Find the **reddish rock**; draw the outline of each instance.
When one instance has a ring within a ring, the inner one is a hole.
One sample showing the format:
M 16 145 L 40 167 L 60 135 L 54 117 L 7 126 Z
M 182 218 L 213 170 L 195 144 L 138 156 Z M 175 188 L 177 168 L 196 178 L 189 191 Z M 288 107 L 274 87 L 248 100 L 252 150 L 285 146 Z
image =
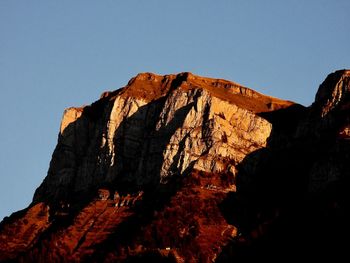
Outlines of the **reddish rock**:
M 342 240 L 346 235 L 348 205 L 346 195 L 349 184 L 350 147 L 348 138 L 350 125 L 349 70 L 342 70 L 329 75 L 317 93 L 315 103 L 309 108 L 290 102 L 264 95 L 230 81 L 201 77 L 188 73 L 161 76 L 150 73 L 140 73 L 121 89 L 103 93 L 98 101 L 84 108 L 68 108 L 63 115 L 58 141 L 47 176 L 37 190 L 29 207 L 12 215 L 0 224 L 0 261 L 35 262 L 120 262 L 125 260 L 147 262 L 219 262 L 265 260 L 279 260 L 307 258 L 312 255 L 317 259 L 317 250 L 336 258 L 346 251 Z

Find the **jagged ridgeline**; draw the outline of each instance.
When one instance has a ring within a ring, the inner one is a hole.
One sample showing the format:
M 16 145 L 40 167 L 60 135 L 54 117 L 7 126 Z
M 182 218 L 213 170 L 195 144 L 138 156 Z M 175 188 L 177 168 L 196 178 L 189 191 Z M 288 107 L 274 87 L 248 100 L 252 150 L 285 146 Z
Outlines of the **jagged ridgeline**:
M 320 86 L 313 104 L 309 107 L 264 95 L 231 81 L 202 77 L 187 73 L 162 76 L 150 73 L 142 73 L 131 79 L 126 86 L 115 91 L 103 93 L 100 99 L 89 106 L 65 109 L 58 139 L 47 176 L 36 191 L 31 206 L 4 219 L 0 226 L 0 261 L 41 262 L 79 261 L 86 262 L 118 261 L 163 262 L 225 262 L 233 260 L 245 262 L 255 259 L 300 259 L 301 255 L 321 257 L 325 254 L 340 256 L 345 251 L 345 244 L 341 241 L 345 235 L 348 207 L 346 190 L 349 185 L 350 137 L 350 71 L 342 70 L 331 73 Z

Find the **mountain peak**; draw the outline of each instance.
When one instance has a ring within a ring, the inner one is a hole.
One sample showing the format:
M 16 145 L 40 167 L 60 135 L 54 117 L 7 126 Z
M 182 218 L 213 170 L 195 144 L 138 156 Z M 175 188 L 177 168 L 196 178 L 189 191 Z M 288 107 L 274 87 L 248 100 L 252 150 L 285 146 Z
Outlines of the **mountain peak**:
M 307 108 L 292 102 L 267 96 L 231 81 L 198 76 L 188 72 L 166 75 L 141 73 L 131 79 L 124 88 L 102 94 L 100 99 L 88 106 L 65 109 L 57 142 L 47 175 L 36 191 L 29 207 L 12 215 L 0 224 L 0 262 L 7 262 L 125 262 L 221 262 L 281 259 L 292 256 L 298 259 L 307 256 L 313 257 L 320 251 L 327 252 L 334 258 L 346 237 L 348 203 L 344 200 L 349 189 L 350 129 L 348 108 L 349 70 L 331 73 L 319 88 L 315 104 Z M 320 118 L 316 109 L 321 110 L 331 118 Z
M 315 104 L 316 108 L 320 111 L 322 116 L 327 115 L 330 111 L 344 107 L 349 107 L 350 99 L 350 69 L 342 69 L 344 70 L 339 70 L 329 74 L 322 84 L 320 86 L 317 92 L 315 99 Z

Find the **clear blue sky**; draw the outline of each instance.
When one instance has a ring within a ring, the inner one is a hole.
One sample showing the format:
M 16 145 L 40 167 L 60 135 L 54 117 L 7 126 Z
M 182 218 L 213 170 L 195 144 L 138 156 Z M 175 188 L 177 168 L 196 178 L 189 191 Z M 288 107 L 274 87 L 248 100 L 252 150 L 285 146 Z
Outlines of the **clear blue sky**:
M 28 205 L 36 188 L 45 177 L 57 138 L 60 121 L 64 108 L 90 103 L 97 99 L 102 91 L 116 89 L 126 84 L 129 79 L 138 73 L 147 71 L 162 74 L 190 71 L 196 74 L 232 80 L 267 94 L 295 101 L 305 105 L 310 105 L 320 82 L 332 71 L 350 67 L 349 0 L 267 1 L 234 0 L 220 1 L 207 0 L 159 1 L 87 1 L 30 1 L 0 0 L 0 89 L 1 93 L 0 114 L 0 218 Z

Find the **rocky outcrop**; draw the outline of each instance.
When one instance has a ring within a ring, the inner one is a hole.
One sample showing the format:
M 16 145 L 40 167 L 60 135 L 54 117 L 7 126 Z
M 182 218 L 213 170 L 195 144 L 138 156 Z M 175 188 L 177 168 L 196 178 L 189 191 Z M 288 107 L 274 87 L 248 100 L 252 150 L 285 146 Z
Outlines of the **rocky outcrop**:
M 318 110 L 322 118 L 330 112 L 340 108 L 349 108 L 350 80 L 350 70 L 339 70 L 334 73 L 329 75 L 326 79 L 320 86 L 316 95 L 315 101 L 313 107 Z
M 349 180 L 345 176 L 350 173 L 349 166 L 350 157 L 348 153 L 350 149 L 349 147 L 350 109 L 350 70 L 341 70 L 329 75 L 321 85 L 316 95 L 315 102 L 312 106 L 313 110 L 309 116 L 309 123 L 315 123 L 313 129 L 308 129 L 318 136 L 313 141 L 318 145 L 319 153 L 317 154 L 318 158 L 313 163 L 310 173 L 310 184 L 309 188 L 313 191 L 323 190 L 334 184 L 344 180 Z M 309 138 L 313 136 L 308 133 Z
M 63 114 L 58 141 L 47 176 L 36 191 L 31 206 L 7 218 L 0 225 L 0 260 L 41 262 L 80 261 L 136 261 L 207 262 L 248 261 L 258 259 L 272 260 L 292 254 L 291 258 L 300 259 L 300 255 L 312 255 L 319 248 L 328 253 L 343 251 L 340 239 L 345 236 L 341 229 L 346 227 L 347 192 L 350 156 L 349 134 L 350 126 L 349 71 L 343 70 L 329 75 L 320 87 L 313 105 L 307 108 L 297 104 L 264 95 L 230 81 L 200 77 L 189 73 L 161 76 L 149 73 L 142 73 L 131 79 L 127 85 L 119 90 L 103 93 L 99 100 L 88 106 L 68 109 Z
M 85 108 L 69 108 L 64 113 L 61 126 L 58 144 L 54 153 L 48 175 L 35 193 L 34 202 L 66 199 L 83 192 L 107 185 L 119 186 L 127 184 L 137 188 L 167 182 L 172 178 L 182 176 L 193 168 L 205 172 L 228 172 L 234 182 L 235 172 L 235 164 L 239 163 L 247 154 L 265 146 L 271 131 L 271 124 L 256 114 L 290 106 L 292 103 L 265 96 L 231 82 L 200 77 L 187 73 L 176 75 L 159 76 L 149 73 L 143 73 L 135 77 L 123 89 L 110 93 L 104 93 L 99 101 Z

